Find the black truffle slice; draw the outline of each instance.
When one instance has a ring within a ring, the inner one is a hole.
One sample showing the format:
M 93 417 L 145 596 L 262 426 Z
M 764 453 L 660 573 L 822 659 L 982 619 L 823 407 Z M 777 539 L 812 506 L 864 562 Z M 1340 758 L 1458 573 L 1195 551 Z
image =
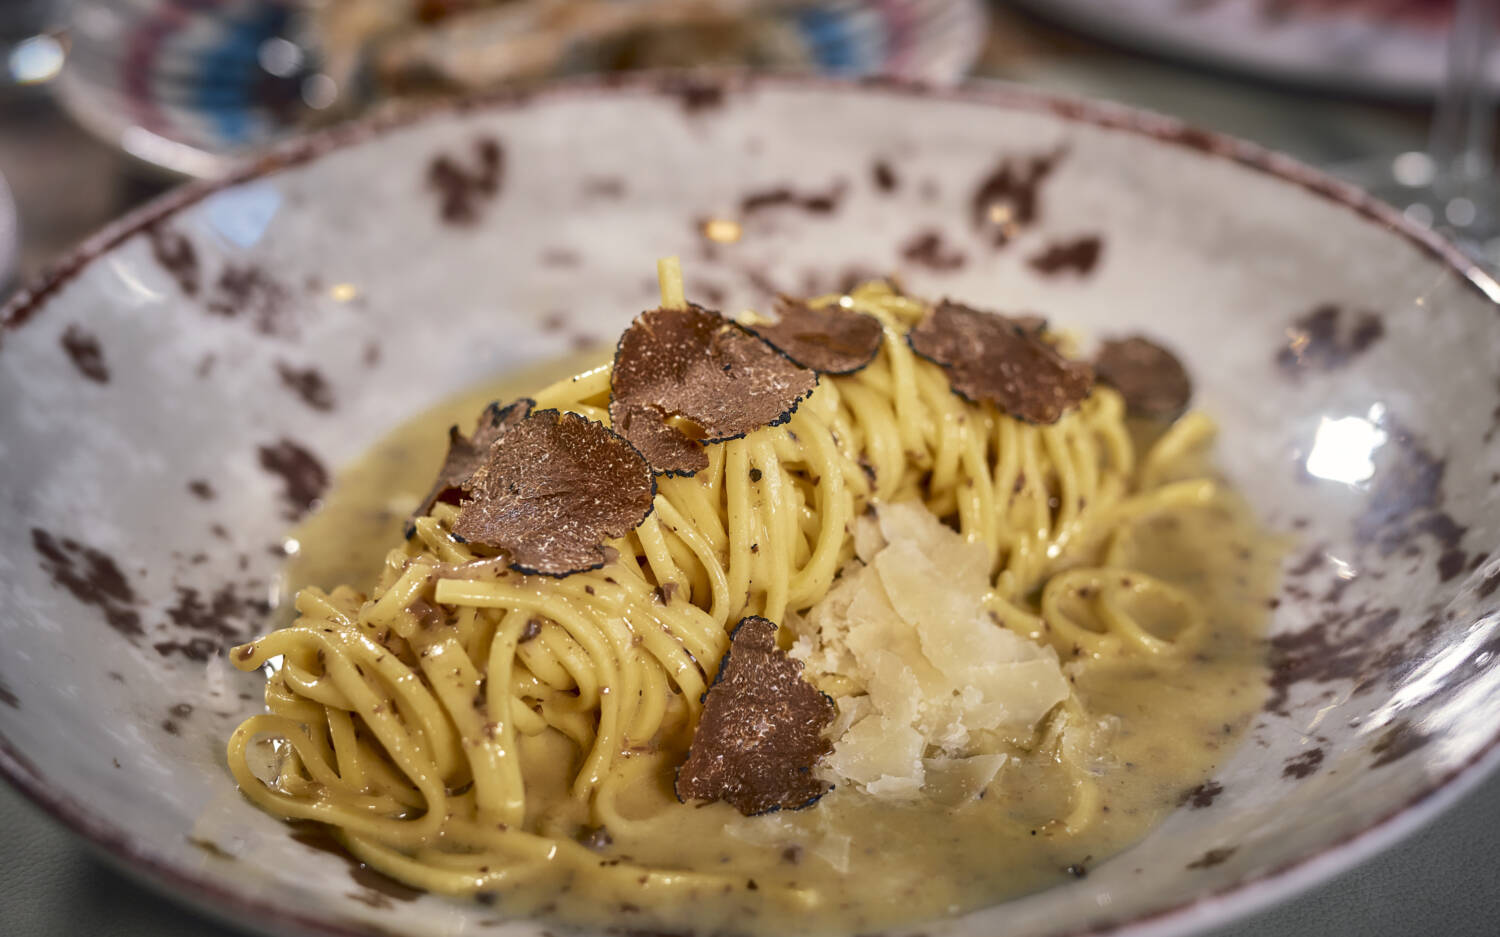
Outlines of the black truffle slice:
M 462 485 L 464 497 L 451 532 L 469 542 L 506 552 L 511 567 L 525 573 L 562 576 L 602 566 L 608 560 L 604 540 L 625 535 L 649 515 L 655 494 L 655 481 L 647 461 L 629 442 L 602 424 L 573 413 L 551 409 L 526 413 L 489 449 L 482 463 Z
M 623 334 L 617 347 L 611 381 L 610 418 L 615 430 L 637 447 L 657 472 L 690 475 L 708 465 L 701 445 L 737 438 L 762 427 L 783 423 L 816 385 L 816 375 L 788 360 L 765 342 L 712 311 L 695 306 L 685 309 L 659 309 L 642 313 Z
M 455 424 L 449 428 L 449 449 L 434 485 L 410 516 L 407 523 L 407 537 L 411 536 L 415 520 L 428 514 L 437 502 L 458 504 L 462 496 L 461 486 L 481 465 L 490 447 L 531 411 L 534 401 L 523 397 L 503 408 L 496 402 L 492 402 L 481 414 L 471 437 L 466 438 Z
M 884 328 L 874 317 L 835 305 L 817 308 L 782 297 L 777 304 L 778 319 L 773 323 L 751 325 L 746 327 L 781 352 L 795 363 L 816 372 L 840 375 L 854 373 L 873 361 L 880 348 Z
M 759 616 L 748 616 L 737 624 L 715 681 L 704 696 L 704 710 L 686 759 L 676 775 L 675 790 L 680 801 L 726 801 L 746 816 L 810 806 L 829 790 L 829 785 L 813 776 L 811 768 L 831 747 L 822 734 L 837 716 L 834 701 L 802 679 L 802 665 L 776 646 L 777 624 Z
M 1063 358 L 1037 333 L 1034 317 L 1019 321 L 944 300 L 907 335 L 914 352 L 944 368 L 955 391 L 971 402 L 989 401 L 1018 419 L 1041 424 L 1052 424 L 1089 395 L 1094 376 L 1088 364 Z
M 1192 389 L 1191 379 L 1178 358 L 1166 348 L 1142 336 L 1132 336 L 1124 339 L 1104 341 L 1094 363 L 1099 381 L 1120 390 L 1130 414 L 1160 419 L 1174 419 L 1186 409 L 1191 399 Z

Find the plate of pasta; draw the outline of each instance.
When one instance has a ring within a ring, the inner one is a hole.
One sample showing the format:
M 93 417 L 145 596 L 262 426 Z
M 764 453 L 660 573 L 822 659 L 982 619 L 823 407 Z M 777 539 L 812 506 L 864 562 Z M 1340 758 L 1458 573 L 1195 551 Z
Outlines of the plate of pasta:
M 1500 599 L 1494 391 L 1500 288 L 1447 245 L 1350 189 L 1277 155 L 1148 114 L 996 86 L 955 90 L 727 74 L 672 74 L 569 83 L 398 113 L 281 146 L 227 179 L 181 188 L 101 233 L 0 312 L 0 445 L 5 455 L 0 640 L 0 772 L 140 879 L 252 932 L 328 934 L 1176 934 L 1261 908 L 1368 856 L 1429 819 L 1494 766 L 1500 702 Z

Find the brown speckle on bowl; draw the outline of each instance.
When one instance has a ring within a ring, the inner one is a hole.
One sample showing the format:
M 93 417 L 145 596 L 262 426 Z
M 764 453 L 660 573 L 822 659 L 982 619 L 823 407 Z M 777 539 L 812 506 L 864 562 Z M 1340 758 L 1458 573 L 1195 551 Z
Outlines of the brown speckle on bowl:
M 145 229 L 154 259 L 175 280 L 183 295 L 196 296 L 201 286 L 201 265 L 193 244 L 186 236 L 174 230 L 164 220 L 149 226 Z
M 1323 684 L 1366 677 L 1370 664 L 1378 659 L 1390 643 L 1381 641 L 1400 617 L 1400 611 L 1393 607 L 1371 609 L 1362 604 L 1350 613 L 1334 608 L 1327 610 L 1314 623 L 1301 630 L 1271 636 L 1269 657 L 1271 694 L 1264 707 L 1266 711 L 1289 716 L 1288 704 L 1291 687 L 1304 682 Z
M 1286 330 L 1286 342 L 1277 350 L 1276 361 L 1283 372 L 1294 376 L 1309 371 L 1331 371 L 1342 367 L 1367 350 L 1384 336 L 1384 324 L 1375 312 L 1360 310 L 1347 312 L 1334 303 L 1322 303 L 1292 322 Z
M 315 367 L 298 368 L 284 361 L 277 361 L 276 368 L 282 385 L 312 409 L 325 412 L 331 411 L 336 404 L 332 389 L 320 371 Z
M 294 327 L 287 289 L 263 268 L 254 264 L 226 264 L 215 283 L 215 291 L 206 304 L 207 309 L 212 315 L 246 321 L 259 333 L 269 336 L 285 336 L 291 334 Z
M 1027 260 L 1028 267 L 1045 276 L 1054 276 L 1065 273 L 1073 273 L 1081 277 L 1091 274 L 1097 266 L 1102 253 L 1103 241 L 1099 235 L 1089 235 L 1067 240 L 1055 241 Z
M 750 192 L 742 197 L 739 205 L 740 213 L 747 217 L 770 209 L 788 207 L 814 214 L 831 214 L 837 211 L 846 190 L 846 184 L 841 180 L 833 183 L 823 192 L 798 192 L 787 186 L 781 186 Z
M 1310 776 L 1319 770 L 1326 755 L 1320 746 L 1302 752 L 1285 760 L 1282 773 L 1283 777 L 1301 780 Z
M 1346 592 L 1360 576 L 1356 572 L 1345 575 L 1335 576 L 1327 591 L 1321 597 L 1319 601 L 1329 605 L 1340 605 Z
M 208 480 L 200 479 L 193 479 L 187 485 L 187 490 L 195 497 L 207 501 L 213 500 L 216 496 L 216 491 Z
M 70 324 L 61 337 L 61 346 L 78 371 L 87 379 L 100 383 L 108 383 L 110 375 L 98 338 L 78 325 Z
M 286 518 L 296 521 L 312 507 L 329 484 L 329 473 L 312 453 L 292 440 L 284 438 L 275 443 L 258 447 L 259 463 L 264 470 L 280 477 L 284 485 L 283 497 Z
M 1185 805 L 1195 809 L 1202 809 L 1211 806 L 1224 789 L 1218 781 L 1210 780 L 1186 791 L 1179 798 L 1178 805 Z
M 945 242 L 940 231 L 933 229 L 927 229 L 916 234 L 901 247 L 901 255 L 906 261 L 937 271 L 952 271 L 962 268 L 968 259 L 962 250 Z
M 871 168 L 871 174 L 872 180 L 877 190 L 887 194 L 895 192 L 900 187 L 900 179 L 891 163 L 887 160 L 882 158 L 874 161 Z
M 472 159 L 461 160 L 444 152 L 434 156 L 428 166 L 426 177 L 427 187 L 436 192 L 439 200 L 439 216 L 443 222 L 452 225 L 471 225 L 479 220 L 481 204 L 495 198 L 501 190 L 504 175 L 505 151 L 498 139 L 483 136 L 472 144 Z
M 1200 869 L 1209 868 L 1220 864 L 1227 860 L 1237 851 L 1237 847 L 1224 847 L 1208 850 L 1199 858 L 1187 864 L 1186 869 Z
M 980 180 L 971 199 L 971 222 L 976 232 L 997 246 L 1002 246 L 1041 217 L 1040 196 L 1042 185 L 1057 167 L 1065 155 L 1065 149 L 1059 148 L 1046 153 L 1024 156 L 1006 156 Z
M 1411 432 L 1398 421 L 1390 420 L 1387 425 L 1389 438 L 1378 454 L 1377 472 L 1368 496 L 1365 509 L 1355 521 L 1355 535 L 1360 542 L 1374 542 L 1383 557 L 1402 549 L 1418 555 L 1418 538 L 1429 535 L 1443 551 L 1457 551 L 1468 528 L 1458 524 L 1444 508 L 1444 480 L 1448 460 L 1436 456 Z M 1462 567 L 1466 560 L 1459 558 L 1448 560 Z
M 31 532 L 33 547 L 39 556 L 43 570 L 50 575 L 54 584 L 72 594 L 79 602 L 99 608 L 110 627 L 129 639 L 143 635 L 139 614 L 133 607 L 138 598 L 114 559 L 101 551 L 66 537 L 57 538 L 40 528 L 33 528 Z
M 207 637 L 193 637 L 183 641 L 172 640 L 152 643 L 152 647 L 161 657 L 181 656 L 193 662 L 204 662 L 219 654 L 224 646 L 222 642 Z
M 1287 574 L 1291 577 L 1304 577 L 1321 568 L 1326 562 L 1325 552 L 1327 548 L 1326 544 L 1321 543 L 1311 548 L 1300 561 L 1287 570 Z
M 1468 565 L 1467 555 L 1460 549 L 1446 549 L 1440 554 L 1437 565 L 1440 581 L 1447 582 L 1464 572 Z
M 215 635 L 228 639 L 228 643 L 237 643 L 251 636 L 256 629 L 263 625 L 263 618 L 272 610 L 269 602 L 249 584 L 239 586 L 233 583 L 226 583 L 205 600 L 199 590 L 193 587 L 177 586 L 178 601 L 167 609 L 167 616 L 177 628 L 202 634 Z M 174 648 L 178 652 L 186 653 L 186 649 Z

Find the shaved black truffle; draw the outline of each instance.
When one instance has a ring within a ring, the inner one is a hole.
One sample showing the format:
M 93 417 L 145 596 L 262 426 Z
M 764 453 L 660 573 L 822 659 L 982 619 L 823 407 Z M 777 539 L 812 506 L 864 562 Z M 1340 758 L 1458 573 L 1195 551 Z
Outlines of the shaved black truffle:
M 944 300 L 908 334 L 908 342 L 916 353 L 944 369 L 954 390 L 970 402 L 991 402 L 1011 416 L 1031 423 L 1052 424 L 1089 395 L 1094 378 L 1089 364 L 1065 359 L 1036 332 L 1034 320 L 1015 320 Z
M 783 809 L 799 809 L 811 805 L 830 789 L 828 784 L 813 776 L 811 767 L 831 748 L 823 733 L 838 713 L 832 700 L 802 678 L 802 665 L 776 646 L 777 624 L 759 616 L 748 616 L 737 624 L 715 681 L 704 696 L 704 710 L 686 760 L 677 773 L 675 788 L 680 801 L 725 801 L 747 816 Z
M 878 353 L 883 336 L 883 326 L 874 317 L 835 305 L 816 308 L 783 297 L 777 304 L 778 319 L 773 323 L 751 325 L 746 327 L 781 352 L 795 363 L 816 372 L 841 375 L 853 373 L 868 365 Z
M 626 535 L 649 515 L 655 494 L 655 480 L 645 458 L 622 437 L 600 423 L 576 414 L 552 409 L 530 412 L 530 400 L 522 414 L 489 449 L 482 463 L 462 485 L 464 497 L 451 532 L 467 541 L 506 553 L 511 567 L 522 572 L 561 576 L 603 566 L 611 553 L 602 541 Z
M 428 514 L 436 503 L 459 503 L 462 493 L 461 486 L 482 463 L 490 447 L 530 412 L 534 402 L 528 398 L 522 398 L 503 408 L 496 402 L 492 402 L 481 414 L 471 437 L 466 438 L 456 425 L 450 427 L 448 452 L 434 485 L 410 516 L 407 525 L 407 537 L 414 533 L 414 520 Z
M 1174 419 L 1187 409 L 1192 393 L 1191 379 L 1178 358 L 1166 348 L 1142 336 L 1133 336 L 1123 339 L 1104 342 L 1095 360 L 1095 369 L 1100 382 L 1116 388 L 1124 398 L 1129 414 L 1160 419 Z
M 658 309 L 640 314 L 619 340 L 611 378 L 610 419 L 616 430 L 638 448 L 658 473 L 690 475 L 708 465 L 701 445 L 737 438 L 765 426 L 776 425 L 789 419 L 797 404 L 816 387 L 816 374 L 789 361 L 765 342 L 716 313 L 696 306 L 686 309 Z

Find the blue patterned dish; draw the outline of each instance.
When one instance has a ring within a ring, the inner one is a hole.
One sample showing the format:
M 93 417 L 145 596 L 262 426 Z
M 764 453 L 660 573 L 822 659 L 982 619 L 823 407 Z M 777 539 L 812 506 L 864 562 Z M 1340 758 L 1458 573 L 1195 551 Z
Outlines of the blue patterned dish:
M 523 0 L 483 10 L 468 20 L 412 29 L 350 27 L 278 0 L 129 0 L 80 0 L 73 16 L 69 61 L 55 84 L 62 104 L 84 127 L 148 163 L 190 176 L 211 177 L 229 165 L 228 159 L 316 125 L 370 111 L 400 91 L 436 75 L 444 90 L 474 91 L 497 83 L 644 65 L 733 65 L 802 70 L 843 77 L 882 76 L 947 84 L 962 78 L 979 55 L 987 19 L 981 0 L 813 0 L 752 6 L 751 14 L 734 20 L 679 18 L 677 0 L 578 0 L 566 27 L 554 26 L 557 3 Z

